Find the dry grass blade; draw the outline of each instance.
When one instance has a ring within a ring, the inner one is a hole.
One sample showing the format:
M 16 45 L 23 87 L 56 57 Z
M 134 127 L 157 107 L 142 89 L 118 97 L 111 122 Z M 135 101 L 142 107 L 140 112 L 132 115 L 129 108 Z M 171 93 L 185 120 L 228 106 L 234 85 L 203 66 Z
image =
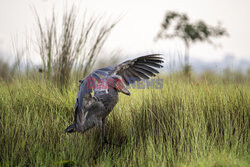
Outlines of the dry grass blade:
M 48 19 L 45 27 L 42 23 L 37 13 L 36 12 L 36 17 L 39 33 L 37 39 L 44 70 L 49 80 L 53 79 L 58 86 L 62 88 L 66 88 L 69 84 L 73 67 L 75 67 L 77 73 L 77 78 L 82 77 L 89 73 L 102 49 L 104 44 L 113 28 L 118 22 L 118 21 L 111 24 L 108 24 L 102 21 L 104 17 L 90 17 L 90 19 L 87 18 L 86 14 L 80 20 L 80 30 L 77 23 L 78 19 L 73 6 L 69 11 L 65 12 L 62 20 L 62 24 L 61 31 L 59 31 L 60 27 L 58 26 L 56 17 L 53 11 L 53 18 L 49 23 Z

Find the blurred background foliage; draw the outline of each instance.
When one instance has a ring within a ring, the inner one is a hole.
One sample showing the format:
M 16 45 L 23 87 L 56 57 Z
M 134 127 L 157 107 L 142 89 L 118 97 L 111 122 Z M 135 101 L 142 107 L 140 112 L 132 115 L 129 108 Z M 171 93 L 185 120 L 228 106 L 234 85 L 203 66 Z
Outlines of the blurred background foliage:
M 213 44 L 211 38 L 216 38 L 228 35 L 227 30 L 219 24 L 216 26 L 211 26 L 206 23 L 202 20 L 197 21 L 193 23 L 190 19 L 188 15 L 184 13 L 180 13 L 172 11 L 168 11 L 165 16 L 164 20 L 161 26 L 161 30 L 159 32 L 156 37 L 156 40 L 170 38 L 168 39 L 175 38 L 179 38 L 183 41 L 185 45 L 185 49 L 184 62 L 183 71 L 185 75 L 186 76 L 190 77 L 190 73 L 192 69 L 189 63 L 189 49 L 191 44 L 198 42 L 207 42 L 211 44 Z

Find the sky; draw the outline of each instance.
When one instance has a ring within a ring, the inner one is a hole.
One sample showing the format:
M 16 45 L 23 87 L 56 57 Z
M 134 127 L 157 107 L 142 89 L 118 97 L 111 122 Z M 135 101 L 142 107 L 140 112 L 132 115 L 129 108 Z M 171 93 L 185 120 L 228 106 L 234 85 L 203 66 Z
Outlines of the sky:
M 210 62 L 222 60 L 226 55 L 232 55 L 239 59 L 245 59 L 250 60 L 250 22 L 249 20 L 250 12 L 249 8 L 250 4 L 250 0 L 171 0 L 0 0 L 0 52 L 7 60 L 12 58 L 13 52 L 13 41 L 18 41 L 18 47 L 23 47 L 28 38 L 30 43 L 34 44 L 37 31 L 34 12 L 34 7 L 41 18 L 49 17 L 53 8 L 55 9 L 57 16 L 61 15 L 67 6 L 76 5 L 80 16 L 85 10 L 90 14 L 107 16 L 107 19 L 111 21 L 121 17 L 120 21 L 112 32 L 105 45 L 105 51 L 110 52 L 113 50 L 120 50 L 127 55 L 134 55 L 159 52 L 164 53 L 168 56 L 174 53 L 184 53 L 184 44 L 180 39 L 163 40 L 156 42 L 153 41 L 159 30 L 165 14 L 168 11 L 174 11 L 187 13 L 192 21 L 203 20 L 209 24 L 216 25 L 219 21 L 226 28 L 230 36 L 213 40 L 217 44 L 222 47 L 215 47 L 205 43 L 199 43 L 191 45 L 190 52 L 191 58 L 195 58 Z M 41 61 L 38 57 L 34 57 L 34 61 Z

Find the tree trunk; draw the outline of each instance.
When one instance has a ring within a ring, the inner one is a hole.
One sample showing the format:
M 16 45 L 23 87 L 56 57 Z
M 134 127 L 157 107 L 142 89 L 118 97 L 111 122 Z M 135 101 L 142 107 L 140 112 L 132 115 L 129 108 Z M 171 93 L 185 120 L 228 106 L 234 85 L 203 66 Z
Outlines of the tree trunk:
M 185 50 L 184 65 L 184 74 L 190 81 L 191 77 L 191 66 L 189 64 L 189 44 L 187 40 L 183 40 L 185 41 Z
M 185 54 L 184 61 L 184 65 L 187 66 L 189 65 L 189 45 L 187 41 L 185 39 Z

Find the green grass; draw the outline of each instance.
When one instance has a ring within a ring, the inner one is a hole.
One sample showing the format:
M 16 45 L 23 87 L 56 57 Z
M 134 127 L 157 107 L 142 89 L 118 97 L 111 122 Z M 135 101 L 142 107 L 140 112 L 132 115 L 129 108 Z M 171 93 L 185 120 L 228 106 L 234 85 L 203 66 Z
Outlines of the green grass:
M 65 134 L 64 130 L 73 120 L 74 106 L 78 83 L 72 84 L 65 94 L 61 94 L 60 90 L 45 82 L 28 80 L 17 80 L 10 84 L 0 82 L 0 155 L 0 166 L 126 166 L 248 166 L 250 162 L 249 152 L 250 86 L 246 84 L 232 84 L 197 82 L 187 83 L 182 81 L 172 80 L 164 81 L 163 90 L 131 90 L 131 96 L 120 95 L 120 101 L 107 119 L 106 131 L 108 140 L 118 145 L 106 145 L 102 148 L 98 131 L 95 127 L 84 134 Z

